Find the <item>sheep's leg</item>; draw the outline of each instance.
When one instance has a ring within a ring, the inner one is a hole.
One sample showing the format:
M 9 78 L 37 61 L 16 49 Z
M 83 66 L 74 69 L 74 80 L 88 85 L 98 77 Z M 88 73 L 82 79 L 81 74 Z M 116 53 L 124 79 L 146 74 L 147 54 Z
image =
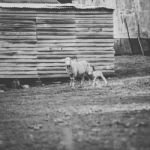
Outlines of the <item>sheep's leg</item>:
M 75 78 L 74 77 L 70 77 L 70 85 L 73 89 L 75 86 Z
M 70 78 L 70 87 L 72 87 L 72 78 Z
M 72 83 L 73 79 L 70 75 L 70 87 L 72 87 Z
M 81 85 L 82 87 L 85 79 L 84 75 L 83 74 L 81 81 Z
M 107 81 L 102 72 L 101 72 L 100 76 L 104 81 L 106 85 L 107 83 Z

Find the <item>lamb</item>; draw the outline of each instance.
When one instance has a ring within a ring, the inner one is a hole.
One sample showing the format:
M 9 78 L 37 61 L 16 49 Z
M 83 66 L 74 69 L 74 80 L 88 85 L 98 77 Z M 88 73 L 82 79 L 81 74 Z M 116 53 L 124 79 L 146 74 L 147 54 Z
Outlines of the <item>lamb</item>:
M 103 71 L 97 70 L 96 71 L 94 66 L 90 66 L 90 68 L 88 74 L 93 77 L 93 83 L 92 84 L 94 88 L 96 85 L 96 79 L 100 77 L 104 80 L 105 84 L 107 84 L 107 81 L 102 72 Z
M 72 59 L 69 57 L 67 57 L 63 60 L 65 61 L 66 71 L 68 73 L 70 77 L 70 86 L 74 88 L 75 86 L 75 78 L 80 77 L 81 77 L 81 86 L 82 86 L 85 79 L 85 76 L 88 76 L 88 72 L 89 72 L 90 65 L 87 61 L 83 60 L 79 61 L 79 59 L 78 61 L 76 57 Z

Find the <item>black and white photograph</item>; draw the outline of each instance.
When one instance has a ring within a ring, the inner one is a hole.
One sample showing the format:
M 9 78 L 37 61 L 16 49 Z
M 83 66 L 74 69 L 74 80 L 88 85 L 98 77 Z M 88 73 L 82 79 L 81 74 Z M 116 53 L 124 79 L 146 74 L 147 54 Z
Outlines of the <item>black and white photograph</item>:
M 0 0 L 0 150 L 150 150 L 150 0 Z

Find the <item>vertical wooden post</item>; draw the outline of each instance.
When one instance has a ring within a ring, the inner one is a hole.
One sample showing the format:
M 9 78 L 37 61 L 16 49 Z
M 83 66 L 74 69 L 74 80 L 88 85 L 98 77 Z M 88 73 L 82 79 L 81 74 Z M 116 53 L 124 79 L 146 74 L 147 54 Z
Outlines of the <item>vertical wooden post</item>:
M 144 52 L 141 41 L 140 36 L 140 28 L 139 21 L 136 8 L 135 1 L 133 1 L 134 5 L 134 9 L 135 17 L 136 22 L 138 31 L 138 38 L 137 36 L 140 47 L 141 52 L 143 56 L 145 55 Z
M 125 17 L 124 16 L 124 21 L 126 28 L 129 40 L 130 46 L 133 53 L 133 48 L 130 36 L 128 26 L 127 22 Z

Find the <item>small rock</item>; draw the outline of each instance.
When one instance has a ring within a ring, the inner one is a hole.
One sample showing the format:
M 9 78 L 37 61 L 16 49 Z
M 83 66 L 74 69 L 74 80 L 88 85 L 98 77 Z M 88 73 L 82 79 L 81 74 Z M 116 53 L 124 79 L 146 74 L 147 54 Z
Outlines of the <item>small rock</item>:
M 121 137 L 121 142 L 125 142 L 125 144 L 127 140 L 124 136 L 122 139 Z
M 76 125 L 78 124 L 74 125 L 75 130 L 76 129 L 80 129 L 81 128 L 80 125 Z
M 131 116 L 130 120 L 134 120 L 136 118 L 132 117 Z
M 64 123 L 64 120 L 59 118 L 58 118 L 53 121 L 56 123 Z
M 0 147 L 3 143 L 3 138 L 1 134 L 0 135 Z
M 136 128 L 137 127 L 147 126 L 148 125 L 144 122 L 139 122 L 141 123 L 136 124 Z
M 1 141 L 0 139 L 0 145 L 4 144 L 3 143 L 2 139 Z
M 29 128 L 35 129 L 33 130 L 38 130 L 42 128 L 42 125 L 40 124 L 36 124 L 38 125 L 35 125 Z
M 27 85 L 22 85 L 23 90 L 24 89 L 27 89 L 31 86 Z
M 30 140 L 32 140 L 33 142 L 34 138 L 34 137 L 31 133 L 29 136 Z
M 128 124 L 127 122 L 125 126 L 127 127 L 131 126 L 130 125 L 129 121 Z
M 129 134 L 131 136 L 132 136 L 136 134 L 136 131 L 135 130 L 131 130 Z
M 113 124 L 120 125 L 121 125 L 127 128 L 131 125 L 130 124 L 129 122 L 127 123 L 126 124 L 117 120 L 115 120 L 114 119 Z
M 117 120 L 113 120 L 113 122 L 111 123 L 116 124 L 121 124 L 121 122 Z
M 61 84 L 61 82 L 59 81 L 57 81 L 52 83 L 56 84 Z
M 94 128 L 93 127 L 92 132 L 98 132 L 102 129 L 98 128 Z
M 83 131 L 78 131 L 77 135 L 78 133 L 78 140 L 77 138 L 78 142 L 79 142 L 83 141 L 84 135 Z
M 7 88 L 5 84 L 0 84 L 0 89 L 1 91 L 5 91 Z
M 5 91 L 4 90 L 0 90 L 0 93 L 4 93 Z
M 106 146 L 110 143 L 109 140 L 105 140 L 104 143 Z
M 38 130 L 42 128 L 42 125 L 40 124 L 35 126 L 34 125 L 34 129 Z

